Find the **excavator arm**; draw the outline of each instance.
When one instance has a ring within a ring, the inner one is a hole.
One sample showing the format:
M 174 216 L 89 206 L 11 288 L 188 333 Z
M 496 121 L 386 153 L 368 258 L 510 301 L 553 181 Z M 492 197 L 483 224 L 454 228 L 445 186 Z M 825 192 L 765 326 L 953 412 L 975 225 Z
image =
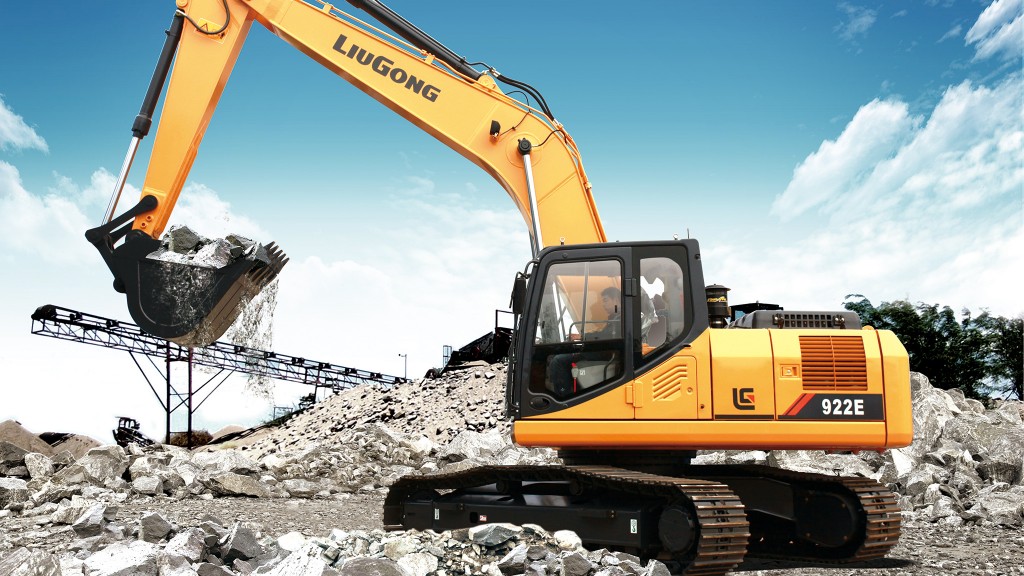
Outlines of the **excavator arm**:
M 134 227 L 155 236 L 163 232 L 232 69 L 254 21 L 481 167 L 505 189 L 529 224 L 533 218 L 519 142 L 524 139 L 532 143 L 532 163 L 543 246 L 563 241 L 574 244 L 606 240 L 575 143 L 557 121 L 502 93 L 490 73 L 477 73 L 476 79 L 465 74 L 473 69 L 464 65 L 461 72 L 436 57 L 327 4 L 313 0 L 227 0 L 226 4 L 217 0 L 190 0 L 177 2 L 192 21 L 212 31 L 228 23 L 220 34 L 207 34 L 191 24 L 185 25 L 170 81 L 142 195 L 154 195 L 158 201 L 157 208 L 136 217 Z M 365 7 L 382 7 L 376 2 L 358 2 Z
M 239 305 L 272 279 L 286 260 L 277 248 L 272 248 L 268 272 L 265 262 L 244 262 L 176 292 L 176 299 L 166 298 L 167 284 L 181 284 L 182 271 L 144 261 L 167 224 L 253 22 L 259 24 L 482 168 L 507 192 L 528 224 L 534 255 L 548 245 L 605 242 L 605 235 L 576 144 L 539 98 L 541 110 L 507 96 L 494 79 L 507 80 L 492 69 L 482 73 L 375 0 L 351 0 L 353 4 L 370 12 L 408 42 L 319 0 L 178 0 L 172 30 L 155 77 L 173 63 L 139 205 L 86 235 L 100 250 L 115 276 L 115 287 L 127 294 L 132 317 L 147 331 L 183 344 L 204 345 L 218 338 L 229 326 Z M 126 159 L 114 198 L 119 195 L 132 160 Z M 158 96 L 161 79 L 153 81 L 147 101 Z M 141 138 L 137 120 L 131 155 Z M 121 236 L 126 237 L 123 246 L 114 246 Z M 187 270 L 191 282 L 196 271 Z

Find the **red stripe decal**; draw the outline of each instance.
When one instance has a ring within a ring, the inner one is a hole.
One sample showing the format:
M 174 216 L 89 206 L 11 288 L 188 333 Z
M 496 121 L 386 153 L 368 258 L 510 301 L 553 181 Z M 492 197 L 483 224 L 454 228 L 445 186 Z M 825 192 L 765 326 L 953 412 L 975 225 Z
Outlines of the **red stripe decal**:
M 784 414 L 786 416 L 794 416 L 800 412 L 815 395 L 814 393 L 803 393 L 795 402 Z

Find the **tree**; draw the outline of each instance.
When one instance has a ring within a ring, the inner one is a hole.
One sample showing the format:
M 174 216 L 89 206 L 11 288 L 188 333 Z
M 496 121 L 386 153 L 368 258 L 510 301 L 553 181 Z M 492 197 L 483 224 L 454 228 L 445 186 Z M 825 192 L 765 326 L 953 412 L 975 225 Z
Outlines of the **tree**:
M 986 312 L 978 317 L 976 321 L 986 336 L 990 352 L 987 362 L 988 374 L 991 380 L 989 391 L 993 394 L 1006 398 L 1012 396 L 1019 400 L 1024 400 L 1024 317 L 1020 317 L 1008 319 L 1004 317 L 993 317 Z
M 950 307 L 920 303 L 915 306 L 905 300 L 884 302 L 876 308 L 863 294 L 847 295 L 846 308 L 858 313 L 865 325 L 894 331 L 908 351 L 911 369 L 926 374 L 934 386 L 944 389 L 960 388 L 967 397 L 982 398 L 992 390 L 991 383 L 1010 381 L 1019 391 L 1021 355 L 1020 321 L 1014 322 L 1001 317 L 993 317 L 986 312 L 977 318 L 972 318 L 970 311 L 963 308 L 959 319 Z M 1014 341 L 1014 325 L 1017 331 Z

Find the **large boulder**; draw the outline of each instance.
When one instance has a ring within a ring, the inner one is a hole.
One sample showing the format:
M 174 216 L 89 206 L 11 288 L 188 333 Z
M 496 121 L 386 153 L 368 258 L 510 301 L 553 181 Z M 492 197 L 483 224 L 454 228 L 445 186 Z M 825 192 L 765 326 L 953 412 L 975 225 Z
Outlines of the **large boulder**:
M 90 576 L 158 576 L 157 560 L 160 554 L 160 546 L 139 540 L 135 540 L 129 543 L 117 542 L 91 555 L 85 559 L 85 566 Z
M 211 474 L 222 472 L 259 477 L 260 467 L 258 463 L 234 450 L 229 449 L 209 452 L 199 452 L 192 457 L 192 464 Z
M 214 475 L 209 478 L 206 483 L 210 490 L 217 495 L 228 496 L 268 497 L 269 493 L 265 486 L 256 479 L 250 476 L 246 476 L 228 472 Z
M 1008 423 L 996 417 L 971 413 L 947 421 L 942 430 L 942 437 L 962 444 L 978 461 L 989 464 L 987 468 L 999 476 L 995 479 L 1018 485 L 1024 476 L 1024 426 Z
M 123 487 L 125 483 L 122 477 L 128 466 L 129 460 L 123 448 L 116 445 L 111 445 L 91 449 L 88 453 L 73 464 L 55 474 L 50 481 L 56 484 L 79 484 L 86 483 L 96 486 L 112 489 Z
M 14 471 L 24 467 L 24 457 L 28 452 L 24 449 L 14 444 L 4 441 L 0 441 L 0 476 L 13 475 Z
M 1005 484 L 1000 483 L 984 488 L 974 499 L 974 503 L 968 512 L 975 518 L 1003 526 L 1019 528 L 1024 525 L 1024 487 L 1020 486 L 1011 487 Z
M 26 481 L 16 478 L 0 477 L 0 510 L 13 504 L 19 504 L 28 501 L 31 495 Z
M 51 458 L 43 454 L 31 452 L 24 455 L 24 460 L 25 466 L 29 473 L 29 476 L 33 479 L 40 478 L 44 480 L 52 476 L 55 470 L 55 466 Z
M 43 550 L 26 548 L 22 547 L 0 556 L 0 576 L 63 576 L 59 560 L 52 554 Z

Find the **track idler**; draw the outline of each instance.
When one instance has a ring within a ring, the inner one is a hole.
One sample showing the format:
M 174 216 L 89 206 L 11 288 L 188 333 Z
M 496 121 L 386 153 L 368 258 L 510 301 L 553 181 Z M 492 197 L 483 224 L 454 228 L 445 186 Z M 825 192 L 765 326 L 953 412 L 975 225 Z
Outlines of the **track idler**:
M 114 289 L 126 295 L 130 314 L 141 329 L 150 334 L 189 347 L 205 346 L 214 342 L 230 327 L 243 306 L 276 277 L 288 260 L 274 243 L 265 246 L 265 259 L 248 256 L 242 257 L 221 268 L 212 268 L 192 264 L 151 259 L 149 255 L 160 248 L 161 242 L 138 230 L 132 230 L 132 221 L 137 214 L 153 210 L 157 203 L 156 197 L 146 195 L 134 208 L 105 224 L 86 232 L 86 237 L 98 250 L 114 276 Z M 124 242 L 115 249 L 114 244 L 122 238 Z

